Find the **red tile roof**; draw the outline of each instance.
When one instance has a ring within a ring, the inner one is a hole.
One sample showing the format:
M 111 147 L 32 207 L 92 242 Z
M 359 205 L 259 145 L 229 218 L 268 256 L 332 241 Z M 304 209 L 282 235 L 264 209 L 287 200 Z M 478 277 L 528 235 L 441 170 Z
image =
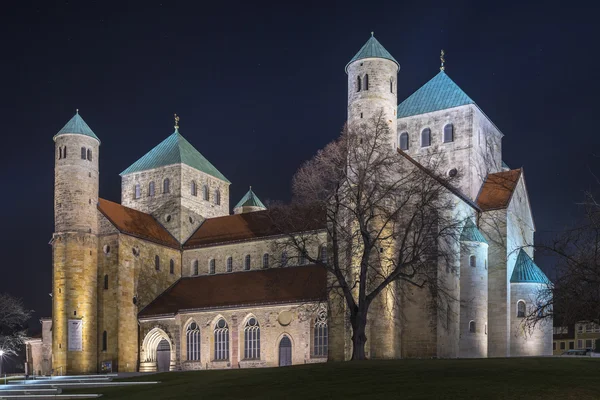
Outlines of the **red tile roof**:
M 144 213 L 101 198 L 98 203 L 98 209 L 120 232 L 143 239 L 174 248 L 180 248 L 179 242 L 153 217 L 149 214 Z
M 319 265 L 302 266 L 270 269 L 182 278 L 161 294 L 139 313 L 139 317 L 148 317 L 162 315 L 171 315 L 186 310 L 195 310 L 266 304 L 277 304 L 308 301 L 320 301 L 326 299 L 326 270 Z
M 305 210 L 303 211 L 298 211 L 298 215 L 302 214 L 306 218 L 296 221 L 291 221 L 289 229 L 282 228 L 287 221 L 282 220 L 278 226 L 274 223 L 274 219 L 279 217 L 273 211 L 260 211 L 206 219 L 191 237 L 187 241 L 184 245 L 185 249 L 193 248 L 235 241 L 248 240 L 284 234 L 296 231 L 308 231 L 322 229 L 326 228 L 326 222 L 325 215 L 320 213 Z
M 522 172 L 521 168 L 512 170 L 500 172 L 488 175 L 477 198 L 477 203 L 482 210 L 486 211 L 506 208 L 509 204 Z

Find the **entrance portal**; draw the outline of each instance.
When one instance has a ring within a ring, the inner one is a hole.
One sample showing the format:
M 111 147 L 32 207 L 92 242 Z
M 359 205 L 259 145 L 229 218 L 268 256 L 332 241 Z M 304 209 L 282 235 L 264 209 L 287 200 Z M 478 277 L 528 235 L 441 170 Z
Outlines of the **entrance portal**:
M 279 366 L 287 366 L 292 365 L 292 346 L 291 341 L 288 336 L 284 336 L 281 340 L 279 346 Z
M 162 339 L 159 343 L 157 349 L 157 372 L 168 372 L 170 369 L 170 357 L 171 359 L 170 350 L 170 346 L 168 340 Z

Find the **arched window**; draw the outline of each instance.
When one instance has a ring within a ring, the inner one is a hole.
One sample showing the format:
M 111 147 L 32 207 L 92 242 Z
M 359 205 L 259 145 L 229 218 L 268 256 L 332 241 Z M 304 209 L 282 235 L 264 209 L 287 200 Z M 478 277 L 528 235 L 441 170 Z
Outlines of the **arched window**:
M 362 89 L 362 83 L 361 78 L 359 75 L 357 78 L 357 92 L 360 92 Z
M 408 150 L 409 148 L 409 136 L 407 132 L 404 132 L 400 134 L 399 139 L 399 146 L 401 150 Z
M 151 181 L 149 184 L 149 191 L 148 195 L 151 197 L 155 196 L 155 185 L 154 181 Z
M 323 264 L 327 264 L 328 259 L 327 252 L 327 244 L 326 246 L 325 244 L 320 247 L 320 260 Z
M 390 78 L 390 93 L 394 93 L 394 89 L 393 87 L 394 83 L 394 79 L 392 78 Z
M 475 321 L 471 320 L 469 323 L 469 332 L 471 333 L 475 333 L 476 331 L 476 326 Z
M 107 351 L 107 331 L 103 331 L 102 340 L 102 351 Z
M 215 259 L 211 259 L 209 262 L 209 274 L 215 274 L 216 264 Z
M 232 272 L 232 257 L 228 257 L 227 259 L 226 266 L 226 271 L 228 272 Z
M 85 147 L 81 147 L 81 159 L 86 160 L 87 156 L 86 148 Z
M 251 266 L 251 257 L 250 255 L 246 255 L 245 257 L 244 270 L 250 270 Z
M 526 317 L 525 316 L 526 310 L 526 305 L 525 301 L 521 300 L 520 299 L 517 303 L 517 317 L 522 318 Z
M 207 185 L 204 185 L 203 188 L 203 200 L 208 201 L 209 199 L 209 190 Z
M 139 199 L 141 196 L 141 188 L 139 183 L 135 185 L 135 193 L 134 197 L 135 199 Z
M 172 258 L 170 261 L 170 270 L 169 268 L 170 274 L 174 274 L 174 270 L 175 264 L 174 266 L 174 261 Z
M 217 188 L 217 190 L 215 190 L 215 203 L 216 205 L 220 205 L 221 203 L 221 199 L 220 192 Z
M 59 147 L 59 152 L 58 159 L 62 159 L 63 157 L 62 153 L 63 155 L 62 147 Z
M 67 158 L 67 148 L 66 145 L 63 149 L 63 158 Z
M 155 258 L 155 270 L 160 270 L 160 259 L 158 255 L 156 255 Z
M 476 257 L 475 255 L 471 255 L 469 258 L 469 266 L 475 268 L 476 266 Z
M 369 78 L 368 74 L 365 74 L 364 81 L 364 90 L 369 90 Z
M 287 251 L 283 251 L 281 255 L 281 267 L 283 267 L 287 266 L 288 262 L 288 256 Z
M 169 193 L 170 191 L 170 182 L 169 178 L 165 178 L 163 182 L 163 193 Z
M 88 161 L 92 161 L 92 151 L 91 149 L 87 149 L 87 159 Z
M 431 145 L 431 130 L 428 128 L 424 128 L 421 134 L 421 146 L 423 147 L 427 147 Z
M 260 329 L 258 321 L 254 317 L 248 318 L 248 320 L 244 328 L 244 359 L 260 359 Z
M 445 125 L 443 132 L 443 139 L 444 143 L 453 142 L 454 138 L 453 132 L 454 134 L 453 125 L 452 123 Z
M 188 325 L 186 332 L 187 360 L 192 361 L 200 361 L 200 330 L 198 325 L 194 321 Z
M 327 314 L 325 310 L 321 310 L 318 315 L 315 321 L 314 327 L 313 342 L 313 356 L 320 357 L 324 357 L 328 355 L 328 335 Z
M 268 253 L 264 253 L 263 256 L 263 262 L 262 266 L 264 269 L 269 268 L 269 255 Z
M 196 259 L 197 260 L 193 260 L 192 265 L 192 273 L 194 276 L 198 275 L 199 271 L 198 264 L 198 260 Z
M 104 275 L 104 290 L 108 290 L 109 283 L 109 279 L 108 275 Z
M 214 333 L 214 359 L 222 361 L 229 359 L 229 333 L 228 326 L 224 319 L 219 319 L 215 326 Z
M 195 181 L 191 181 L 191 185 L 190 190 L 192 196 L 197 196 L 197 188 L 196 183 Z

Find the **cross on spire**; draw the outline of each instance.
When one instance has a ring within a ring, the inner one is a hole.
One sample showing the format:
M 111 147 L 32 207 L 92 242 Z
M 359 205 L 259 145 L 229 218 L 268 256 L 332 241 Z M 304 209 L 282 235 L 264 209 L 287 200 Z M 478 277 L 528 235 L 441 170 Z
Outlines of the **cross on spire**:
M 443 49 L 442 48 L 440 55 L 441 66 L 440 67 L 440 71 L 444 71 L 445 69 L 445 53 Z
M 179 122 L 180 118 L 179 117 L 175 112 L 174 117 L 175 123 L 174 127 L 177 131 L 179 128 Z

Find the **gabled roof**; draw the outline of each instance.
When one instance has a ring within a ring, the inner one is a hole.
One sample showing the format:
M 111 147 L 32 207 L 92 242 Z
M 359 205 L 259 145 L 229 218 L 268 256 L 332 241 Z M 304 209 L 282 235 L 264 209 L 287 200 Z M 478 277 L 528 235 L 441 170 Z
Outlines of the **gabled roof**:
M 120 232 L 126 234 L 170 247 L 179 249 L 181 244 L 155 219 L 151 215 L 121 205 L 104 199 L 99 198 L 98 209 Z
M 551 282 L 547 277 L 523 249 L 520 249 L 510 281 L 512 283 L 536 283 L 547 284 Z
M 77 112 L 57 134 L 53 138 L 55 141 L 58 136 L 66 134 L 79 134 L 91 137 L 97 140 L 100 142 L 99 138 L 97 137 L 88 125 L 79 114 L 77 110 Z
M 298 221 L 291 221 L 291 226 L 285 232 L 275 224 L 273 218 L 278 218 L 273 213 L 269 214 L 269 211 L 259 211 L 206 219 L 184 244 L 184 249 L 202 247 L 210 245 L 263 238 L 273 236 L 302 231 L 304 232 L 323 229 L 327 228 L 325 215 L 316 211 L 309 210 L 305 212 L 299 211 L 297 217 Z M 286 221 L 282 221 L 281 226 L 285 226 Z
M 348 63 L 345 68 L 346 74 L 350 64 L 358 60 L 368 58 L 381 58 L 393 61 L 400 67 L 399 63 L 395 60 L 393 56 L 388 52 L 373 35 L 371 37 Z
M 250 186 L 249 190 L 244 196 L 237 204 L 234 208 L 242 207 L 246 206 L 250 207 L 260 207 L 266 209 L 264 205 L 252 190 Z
M 139 313 L 139 317 L 149 317 L 158 315 L 175 314 L 182 311 L 214 308 L 218 309 L 261 304 L 276 304 L 312 301 L 323 301 L 327 299 L 326 290 L 327 277 L 325 268 L 321 266 L 310 265 L 293 267 L 277 268 L 231 273 L 182 278 L 162 293 Z
M 180 163 L 184 164 L 229 183 L 231 182 L 222 174 L 200 153 L 176 130 L 173 134 L 168 137 L 121 173 L 120 175 L 124 175 L 132 173 Z
M 460 241 L 478 242 L 483 243 L 488 243 L 484 237 L 476 226 L 470 217 L 466 221 L 460 236 Z
M 456 107 L 469 104 L 476 104 L 444 71 L 440 72 L 400 104 L 397 109 L 397 118 L 402 118 Z
M 506 208 L 509 204 L 522 173 L 521 168 L 512 170 L 494 173 L 488 175 L 483 185 L 477 198 L 477 203 L 483 211 L 487 211 Z

